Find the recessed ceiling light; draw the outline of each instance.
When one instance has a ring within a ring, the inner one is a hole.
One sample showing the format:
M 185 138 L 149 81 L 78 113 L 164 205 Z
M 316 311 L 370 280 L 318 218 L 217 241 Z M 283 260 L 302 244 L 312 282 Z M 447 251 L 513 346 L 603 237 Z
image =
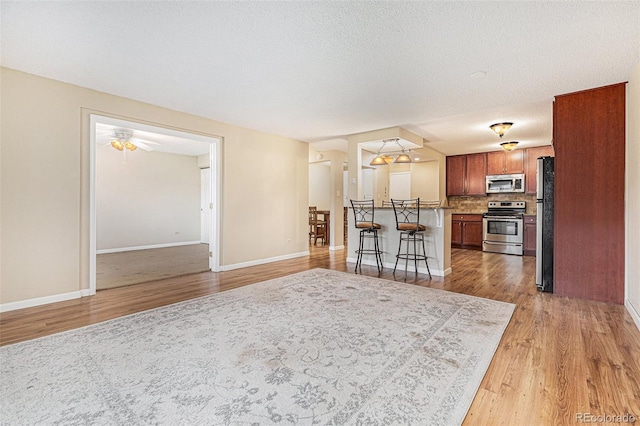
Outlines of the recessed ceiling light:
M 480 79 L 485 77 L 486 76 L 486 72 L 482 71 L 478 71 L 471 74 L 471 76 L 472 79 Z

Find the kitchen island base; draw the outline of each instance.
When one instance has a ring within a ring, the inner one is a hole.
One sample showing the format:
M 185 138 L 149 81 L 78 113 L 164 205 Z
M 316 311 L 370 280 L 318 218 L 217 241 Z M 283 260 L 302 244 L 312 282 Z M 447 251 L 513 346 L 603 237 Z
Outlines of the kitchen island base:
M 420 223 L 426 226 L 424 233 L 424 241 L 429 269 L 432 276 L 445 276 L 451 274 L 451 218 L 452 208 L 427 208 L 420 210 Z M 375 207 L 375 221 L 381 225 L 378 235 L 383 267 L 393 269 L 396 264 L 396 258 L 398 246 L 400 239 L 400 232 L 396 228 L 395 214 L 393 208 L 385 207 Z M 348 241 L 358 242 L 359 230 L 355 228 L 353 212 L 349 211 L 348 222 Z M 356 263 L 357 257 L 357 243 L 348 247 L 347 263 Z M 404 274 L 405 265 L 404 260 L 399 260 L 396 269 Z M 362 264 L 372 266 L 377 266 L 374 259 L 363 259 Z M 428 275 L 427 267 L 423 264 L 418 266 L 418 273 Z M 410 261 L 407 267 L 409 273 L 415 273 L 414 261 Z

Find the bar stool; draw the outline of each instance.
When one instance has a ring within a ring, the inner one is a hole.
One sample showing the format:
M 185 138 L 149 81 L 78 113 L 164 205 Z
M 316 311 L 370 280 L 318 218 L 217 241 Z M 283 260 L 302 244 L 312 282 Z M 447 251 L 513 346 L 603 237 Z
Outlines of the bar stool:
M 354 272 L 357 273 L 359 267 L 361 272 L 362 256 L 365 254 L 371 254 L 375 255 L 379 275 L 383 267 L 377 231 L 381 229 L 381 225 L 374 222 L 374 217 L 375 209 L 373 200 L 366 200 L 362 201 L 354 200 L 350 200 L 354 214 L 355 220 L 355 228 L 360 230 L 359 247 L 356 251 L 358 255 Z M 364 242 L 367 237 L 373 239 L 374 244 L 374 248 L 364 249 Z
M 399 246 L 393 273 L 394 278 L 399 259 L 405 260 L 405 282 L 407 277 L 408 262 L 413 259 L 415 271 L 417 277 L 418 271 L 418 260 L 424 260 L 430 280 L 432 278 L 428 264 L 423 232 L 427 229 L 425 226 L 419 223 L 420 215 L 420 198 L 406 200 L 391 200 L 396 218 L 396 229 L 400 231 Z M 402 243 L 406 241 L 406 251 L 402 252 Z M 413 252 L 410 252 L 410 243 L 413 243 Z M 419 253 L 419 245 L 422 245 L 422 254 Z

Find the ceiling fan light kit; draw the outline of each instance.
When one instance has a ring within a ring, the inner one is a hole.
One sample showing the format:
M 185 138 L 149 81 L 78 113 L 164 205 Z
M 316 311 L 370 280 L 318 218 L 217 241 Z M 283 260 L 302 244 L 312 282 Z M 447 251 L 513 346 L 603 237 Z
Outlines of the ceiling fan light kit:
M 119 151 L 121 151 L 124 149 L 124 145 L 120 140 L 116 139 L 111 142 L 111 146 Z
M 148 144 L 153 144 L 157 145 L 157 143 L 152 141 L 144 141 L 137 138 L 133 138 L 133 131 L 128 129 L 114 129 L 112 137 L 110 144 L 113 148 L 119 151 L 124 151 L 125 147 L 129 151 L 135 151 L 139 147 L 146 151 L 150 151 L 154 150 Z

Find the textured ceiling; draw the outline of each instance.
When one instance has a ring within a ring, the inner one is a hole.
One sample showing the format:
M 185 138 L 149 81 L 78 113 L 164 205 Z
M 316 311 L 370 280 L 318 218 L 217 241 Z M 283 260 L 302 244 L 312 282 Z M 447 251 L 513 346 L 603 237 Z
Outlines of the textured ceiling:
M 505 138 L 521 140 L 522 146 L 548 144 L 551 139 L 551 103 L 554 95 L 626 81 L 640 59 L 640 2 L 163 2 L 1 2 L 2 65 L 23 71 L 245 127 L 314 143 L 316 149 L 344 148 L 346 135 L 399 125 L 425 138 L 427 145 L 447 154 L 497 149 L 499 140 L 486 126 L 497 121 L 510 120 L 516 124 Z M 487 74 L 481 78 L 470 77 L 479 70 Z

